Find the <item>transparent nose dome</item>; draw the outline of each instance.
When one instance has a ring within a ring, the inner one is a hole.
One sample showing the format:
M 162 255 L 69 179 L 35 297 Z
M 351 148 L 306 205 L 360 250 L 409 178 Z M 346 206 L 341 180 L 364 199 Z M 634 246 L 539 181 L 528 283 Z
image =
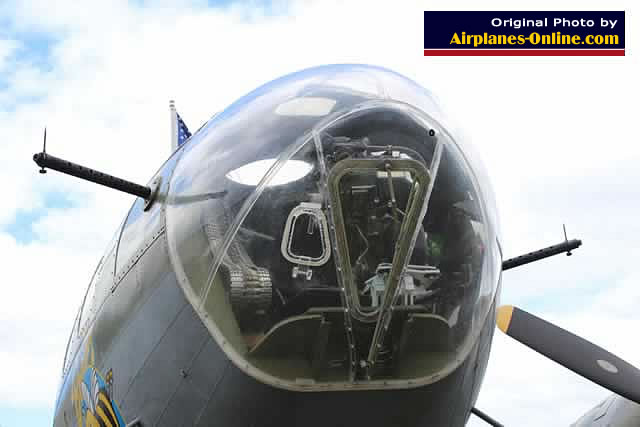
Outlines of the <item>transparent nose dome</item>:
M 374 67 L 345 65 L 313 68 L 281 78 L 250 93 L 216 116 L 187 143 L 171 180 L 166 217 L 171 259 L 183 291 L 217 341 L 238 367 L 259 380 L 285 389 L 308 390 L 411 387 L 437 381 L 453 371 L 467 356 L 492 305 L 499 279 L 501 257 L 497 241 L 496 215 L 490 190 L 478 161 L 459 146 L 436 119 L 440 114 L 429 93 L 409 80 L 390 71 Z

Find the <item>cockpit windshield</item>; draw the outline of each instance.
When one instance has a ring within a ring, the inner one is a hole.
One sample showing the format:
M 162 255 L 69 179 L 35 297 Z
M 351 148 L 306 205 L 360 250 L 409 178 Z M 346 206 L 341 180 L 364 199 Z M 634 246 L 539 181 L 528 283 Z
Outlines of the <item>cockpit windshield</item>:
M 410 81 L 387 70 L 363 66 L 331 66 L 311 69 L 274 81 L 242 98 L 216 117 L 189 142 L 171 180 L 167 216 L 170 255 L 182 288 L 219 344 L 239 367 L 263 382 L 294 390 L 407 387 L 433 382 L 447 375 L 466 358 L 492 305 L 501 270 L 494 205 L 483 175 L 437 119 L 438 111 L 428 93 Z

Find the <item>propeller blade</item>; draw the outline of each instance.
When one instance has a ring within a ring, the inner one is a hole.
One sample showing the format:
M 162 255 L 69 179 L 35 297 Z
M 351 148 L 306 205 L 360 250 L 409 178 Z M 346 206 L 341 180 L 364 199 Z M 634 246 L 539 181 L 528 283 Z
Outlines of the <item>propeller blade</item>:
M 552 324 L 516 307 L 510 306 L 501 306 L 498 310 L 496 321 L 497 325 L 503 332 L 516 340 L 582 376 L 628 399 L 640 404 L 640 370 L 611 353 L 588 341 Z

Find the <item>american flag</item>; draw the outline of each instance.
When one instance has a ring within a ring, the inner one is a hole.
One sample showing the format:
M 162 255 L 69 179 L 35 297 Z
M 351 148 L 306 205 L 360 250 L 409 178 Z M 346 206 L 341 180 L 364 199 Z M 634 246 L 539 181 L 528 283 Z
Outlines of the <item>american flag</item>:
M 177 122 L 178 142 L 177 140 L 178 146 L 180 146 L 192 135 L 190 131 L 188 129 L 186 125 L 178 113 L 176 111 Z

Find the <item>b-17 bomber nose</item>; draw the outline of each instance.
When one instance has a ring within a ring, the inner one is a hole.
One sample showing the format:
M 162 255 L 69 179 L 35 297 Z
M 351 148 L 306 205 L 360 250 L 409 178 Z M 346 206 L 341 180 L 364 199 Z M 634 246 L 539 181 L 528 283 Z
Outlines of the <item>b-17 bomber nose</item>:
M 222 349 L 239 368 L 264 383 L 291 390 L 327 390 L 405 388 L 432 383 L 446 377 L 467 357 L 493 304 L 500 273 L 501 256 L 497 244 L 497 221 L 492 196 L 482 184 L 486 177 L 476 157 L 449 133 L 430 94 L 408 79 L 381 68 L 354 65 L 320 67 L 296 73 L 255 90 L 215 117 L 186 145 L 171 180 L 166 214 L 170 257 L 184 293 Z

